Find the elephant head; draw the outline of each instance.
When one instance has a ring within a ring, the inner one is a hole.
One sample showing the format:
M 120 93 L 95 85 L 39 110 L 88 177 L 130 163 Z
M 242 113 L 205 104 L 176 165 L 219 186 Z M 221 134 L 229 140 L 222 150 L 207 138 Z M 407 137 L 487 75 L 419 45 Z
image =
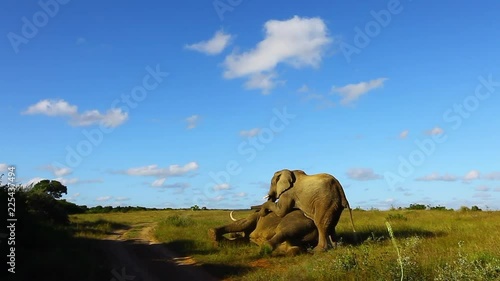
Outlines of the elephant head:
M 296 180 L 297 176 L 302 176 L 306 175 L 304 171 L 298 170 L 292 171 L 285 169 L 280 171 L 275 172 L 273 178 L 271 179 L 271 183 L 269 192 L 267 196 L 270 201 L 274 202 L 279 199 L 282 194 L 291 188 L 292 188 Z

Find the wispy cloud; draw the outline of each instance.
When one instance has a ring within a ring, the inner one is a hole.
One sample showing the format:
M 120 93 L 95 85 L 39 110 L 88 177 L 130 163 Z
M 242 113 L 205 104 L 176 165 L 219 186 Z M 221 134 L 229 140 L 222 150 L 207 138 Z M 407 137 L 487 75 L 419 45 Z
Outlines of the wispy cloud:
M 490 188 L 484 185 L 479 185 L 481 186 L 477 186 L 475 190 L 478 191 L 480 191 L 485 192 L 490 190 Z
M 248 130 L 244 130 L 240 131 L 240 136 L 245 137 L 253 137 L 259 134 L 261 130 L 260 128 L 255 128 Z
M 378 174 L 374 173 L 373 169 L 369 168 L 351 168 L 346 173 L 349 178 L 355 180 L 363 181 L 372 180 L 376 180 L 382 178 L 382 176 Z
M 470 170 L 463 178 L 463 180 L 466 182 L 468 182 L 479 179 L 480 177 L 480 172 L 477 170 Z
M 72 173 L 72 169 L 65 167 L 57 167 L 52 165 L 48 165 L 41 168 L 48 171 L 50 171 L 56 177 L 63 177 Z
M 305 84 L 303 84 L 299 89 L 298 87 L 297 92 L 300 93 L 306 93 L 310 91 L 309 87 Z
M 221 184 L 219 184 L 214 186 L 213 189 L 216 190 L 227 190 L 231 188 L 231 186 L 229 184 L 225 183 Z
M 362 82 L 355 84 L 350 84 L 340 87 L 332 87 L 331 91 L 339 94 L 342 98 L 340 102 L 343 105 L 347 105 L 351 104 L 357 100 L 362 96 L 375 89 L 382 87 L 387 78 L 379 78 L 366 82 Z
M 444 133 L 444 130 L 441 128 L 436 126 L 436 127 L 433 128 L 427 131 L 426 132 L 427 135 L 439 135 Z
M 115 171 L 111 173 L 125 174 L 132 176 L 156 177 L 157 179 L 152 182 L 150 186 L 155 187 L 167 188 L 169 187 L 182 188 L 185 186 L 177 186 L 170 184 L 170 185 L 165 183 L 169 177 L 178 177 L 187 175 L 192 172 L 198 169 L 199 165 L 195 162 L 189 162 L 183 166 L 177 165 L 171 165 L 167 167 L 160 167 L 156 164 L 145 166 L 132 168 L 125 170 Z
M 489 180 L 500 180 L 500 171 L 496 171 L 498 172 L 493 172 L 486 174 L 485 174 L 483 178 Z
M 128 113 L 124 112 L 120 109 L 113 108 L 108 110 L 106 113 L 102 113 L 97 110 L 90 110 L 82 113 L 78 113 L 78 107 L 63 100 L 54 100 L 46 99 L 40 101 L 37 103 L 28 107 L 22 114 L 29 115 L 35 115 L 37 114 L 55 117 L 59 116 L 68 118 L 71 125 L 76 126 L 88 126 L 98 124 L 102 124 L 107 127 L 117 127 L 124 123 L 128 118 Z
M 4 172 L 7 171 L 8 167 L 8 165 L 4 163 L 0 163 L 0 172 Z
M 321 18 L 303 18 L 296 16 L 288 20 L 269 20 L 264 24 L 265 38 L 261 41 L 252 49 L 246 52 L 240 53 L 234 52 L 226 57 L 224 63 L 225 70 L 224 77 L 228 79 L 241 78 L 247 78 L 246 88 L 251 89 L 260 89 L 263 93 L 267 93 L 276 86 L 276 82 L 277 75 L 274 69 L 280 64 L 285 64 L 290 65 L 295 68 L 308 67 L 318 67 L 323 57 L 325 48 L 332 40 L 328 35 L 327 29 L 325 24 Z
M 134 176 L 151 176 L 163 178 L 163 177 L 180 176 L 184 175 L 192 171 L 197 170 L 199 166 L 196 162 L 189 162 L 183 166 L 177 165 L 171 165 L 168 167 L 162 168 L 155 164 L 151 165 L 133 168 L 128 169 L 124 171 L 117 171 L 120 173 L 129 175 Z
M 415 179 L 418 181 L 454 181 L 458 180 L 458 177 L 448 174 L 440 175 L 440 174 L 435 172 L 429 175 L 417 178 Z
M 222 30 L 218 30 L 211 39 L 192 44 L 186 45 L 185 48 L 191 50 L 197 51 L 209 55 L 215 55 L 220 53 L 230 44 L 232 37 L 231 35 L 226 33 Z
M 187 129 L 193 129 L 197 127 L 200 119 L 200 116 L 198 115 L 193 115 L 191 116 L 186 118 L 185 120 L 187 123 Z
M 100 202 L 104 202 L 108 201 L 112 199 L 112 196 L 100 196 L 102 197 L 98 197 L 94 200 Z
M 406 139 L 409 133 L 409 130 L 405 130 L 403 131 L 399 134 L 399 138 L 402 139 Z

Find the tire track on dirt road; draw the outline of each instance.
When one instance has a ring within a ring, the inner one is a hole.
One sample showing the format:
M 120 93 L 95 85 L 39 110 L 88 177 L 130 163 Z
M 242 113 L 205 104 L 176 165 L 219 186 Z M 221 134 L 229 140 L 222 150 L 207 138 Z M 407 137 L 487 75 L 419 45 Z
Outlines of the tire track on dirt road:
M 154 239 L 152 234 L 155 224 L 137 224 L 132 226 L 131 230 L 122 230 L 114 233 L 106 239 L 100 241 L 101 247 L 107 254 L 112 269 L 110 281 L 162 281 L 167 280 L 190 281 L 199 280 L 214 281 L 219 280 L 212 276 L 202 269 L 200 265 L 190 257 L 182 257 L 177 255 L 165 247 L 159 242 Z M 126 238 L 128 232 L 139 227 L 143 227 L 137 238 Z

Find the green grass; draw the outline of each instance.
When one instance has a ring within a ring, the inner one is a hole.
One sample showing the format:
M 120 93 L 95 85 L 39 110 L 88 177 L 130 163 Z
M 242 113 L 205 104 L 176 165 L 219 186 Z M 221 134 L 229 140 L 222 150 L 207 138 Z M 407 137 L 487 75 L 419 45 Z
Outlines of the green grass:
M 342 242 L 340 246 L 325 253 L 309 254 L 293 257 L 261 255 L 259 247 L 252 245 L 221 245 L 217 248 L 209 239 L 207 233 L 208 228 L 224 225 L 231 222 L 227 211 L 173 211 L 162 211 L 133 212 L 124 214 L 102 214 L 73 216 L 72 220 L 83 222 L 107 221 L 111 224 L 101 226 L 104 232 L 112 231 L 115 226 L 130 227 L 135 224 L 156 223 L 154 234 L 159 241 L 180 254 L 192 256 L 214 275 L 229 280 L 401 280 L 401 263 L 404 269 L 404 280 L 500 280 L 500 244 L 498 240 L 500 236 L 500 212 L 451 212 L 420 210 L 368 211 L 357 210 L 352 212 L 358 236 L 353 235 L 346 213 L 341 217 L 337 230 Z M 390 222 L 394 235 L 394 239 L 400 252 L 400 259 L 385 225 L 386 220 Z M 236 211 L 233 216 L 241 219 L 252 211 Z

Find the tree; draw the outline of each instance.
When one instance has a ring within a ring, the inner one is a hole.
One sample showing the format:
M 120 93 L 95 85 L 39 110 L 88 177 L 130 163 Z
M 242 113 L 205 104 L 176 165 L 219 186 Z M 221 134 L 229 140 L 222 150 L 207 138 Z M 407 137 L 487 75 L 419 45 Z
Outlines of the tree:
M 200 210 L 200 207 L 197 205 L 195 205 L 191 207 L 191 210 L 198 211 L 196 210 Z
M 479 208 L 479 207 L 475 205 L 471 207 L 471 211 L 481 211 L 483 210 Z
M 42 192 L 51 195 L 53 198 L 58 199 L 62 197 L 62 194 L 67 194 L 67 187 L 59 182 L 60 181 L 52 180 L 42 180 L 33 186 L 32 191 L 37 192 Z

